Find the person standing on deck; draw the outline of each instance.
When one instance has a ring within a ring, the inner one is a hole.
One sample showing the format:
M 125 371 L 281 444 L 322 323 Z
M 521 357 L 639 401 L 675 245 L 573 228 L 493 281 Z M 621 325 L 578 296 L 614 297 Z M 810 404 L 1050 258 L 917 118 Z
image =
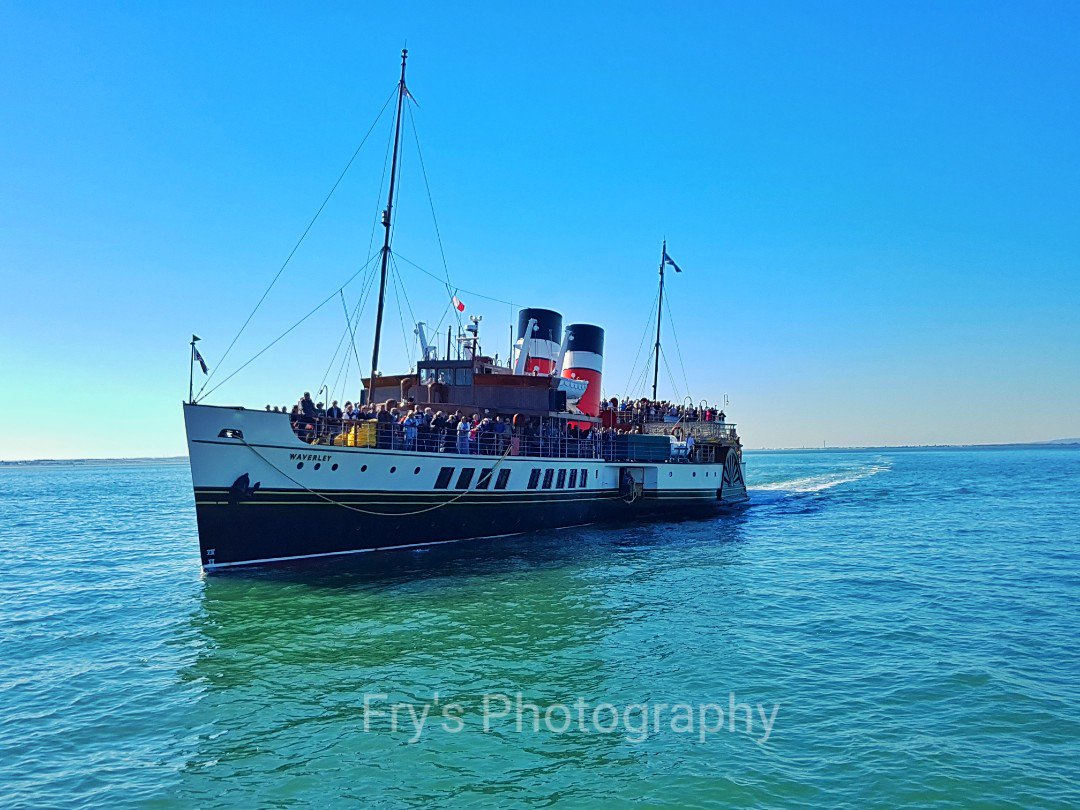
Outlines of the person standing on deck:
M 470 422 L 467 418 L 462 417 L 459 421 L 457 427 L 457 434 L 456 449 L 458 454 L 467 455 L 469 452 L 469 438 L 472 426 Z
M 406 450 L 416 450 L 416 444 L 418 432 L 418 419 L 415 411 L 410 411 L 404 419 L 402 423 L 403 427 L 405 444 L 404 445 Z
M 377 447 L 383 449 L 387 449 L 391 447 L 393 424 L 393 417 L 384 404 L 378 407 L 376 418 L 377 423 L 376 428 Z
M 473 414 L 471 421 L 470 429 L 468 433 L 468 452 L 471 454 L 476 454 L 480 451 L 478 447 L 479 443 L 480 419 L 479 414 Z

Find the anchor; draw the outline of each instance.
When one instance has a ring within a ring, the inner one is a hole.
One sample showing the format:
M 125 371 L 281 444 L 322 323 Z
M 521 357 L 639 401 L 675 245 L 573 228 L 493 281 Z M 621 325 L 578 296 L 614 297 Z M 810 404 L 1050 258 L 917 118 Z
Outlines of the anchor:
M 260 487 L 261 482 L 257 482 L 253 485 L 250 484 L 250 478 L 247 472 L 237 478 L 230 487 L 229 494 L 229 502 L 236 505 L 240 500 L 251 498 Z

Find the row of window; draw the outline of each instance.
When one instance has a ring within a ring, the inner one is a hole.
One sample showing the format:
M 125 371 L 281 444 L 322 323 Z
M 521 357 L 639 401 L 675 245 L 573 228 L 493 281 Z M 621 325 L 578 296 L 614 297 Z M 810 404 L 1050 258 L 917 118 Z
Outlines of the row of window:
M 450 386 L 467 386 L 472 384 L 473 369 L 469 368 L 440 368 L 436 370 L 430 369 L 420 369 L 420 381 L 423 386 L 435 382 Z
M 556 470 L 551 468 L 543 470 L 536 468 L 531 470 L 528 489 L 552 489 L 554 484 L 554 489 L 573 488 L 582 488 L 587 486 L 588 478 L 588 472 L 586 468 L 568 470 L 564 468 Z M 541 471 L 543 475 L 543 482 L 540 488 Z
M 585 488 L 588 483 L 588 472 L 586 468 L 568 470 L 564 468 L 559 470 L 534 468 L 530 472 L 528 489 L 544 489 Z M 499 470 L 492 488 L 492 478 L 495 468 L 482 468 L 475 489 L 480 490 L 506 490 L 512 470 L 506 469 Z M 459 470 L 453 489 L 467 490 L 472 483 L 476 468 L 468 467 Z M 434 489 L 448 489 L 453 479 L 456 467 L 442 467 L 434 485 Z M 541 474 L 543 479 L 541 486 Z
M 465 490 L 470 487 L 475 473 L 475 468 L 468 467 L 461 469 L 454 485 L 455 489 Z M 447 489 L 453 477 L 455 467 L 442 467 L 434 485 L 434 489 Z M 483 468 L 481 472 L 475 488 L 479 490 L 487 490 L 491 487 L 494 468 Z M 494 481 L 494 489 L 503 491 L 507 487 L 511 471 L 507 469 L 501 469 Z

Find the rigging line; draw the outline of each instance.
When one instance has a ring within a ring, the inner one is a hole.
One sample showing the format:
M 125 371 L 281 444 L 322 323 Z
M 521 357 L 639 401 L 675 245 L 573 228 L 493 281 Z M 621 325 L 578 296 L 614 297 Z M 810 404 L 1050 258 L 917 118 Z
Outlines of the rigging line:
M 393 286 L 396 307 L 399 317 L 399 321 L 402 333 L 404 349 L 407 361 L 411 359 L 410 353 L 411 351 L 410 343 L 407 337 L 402 311 L 401 302 L 402 294 L 400 290 L 400 281 L 398 272 L 395 264 L 391 259 L 390 266 L 390 275 Z
M 646 380 L 646 376 L 649 370 L 648 364 L 644 363 L 641 367 L 641 371 L 638 375 L 636 383 L 631 379 L 628 383 L 629 388 L 626 395 L 632 395 L 632 398 L 638 398 L 638 393 L 643 393 Z
M 395 277 L 398 281 L 401 287 L 401 292 L 410 315 L 410 323 L 414 325 L 413 338 L 408 351 L 412 351 L 409 360 L 413 361 L 422 354 L 419 343 L 419 336 L 414 328 L 417 321 L 415 314 L 411 306 L 411 302 L 408 295 L 407 288 L 396 262 L 391 254 L 391 262 L 394 268 Z M 410 368 L 415 367 L 415 363 L 410 361 Z
M 409 102 L 406 106 L 421 168 L 421 171 L 427 194 L 445 276 L 445 284 L 448 297 L 452 297 L 453 293 L 443 241 L 441 237 L 441 232 L 438 224 L 432 195 L 420 144 L 412 108 L 415 102 L 408 96 Z M 460 314 L 455 308 L 455 317 L 460 331 L 461 325 Z
M 334 394 L 338 389 L 338 385 L 347 368 L 351 368 L 351 358 L 348 352 L 346 352 L 343 357 L 332 385 L 328 387 L 330 399 L 333 399 Z M 329 407 L 329 402 L 327 402 L 327 407 Z
M 647 392 L 648 382 L 648 377 L 650 370 L 648 363 L 644 363 L 636 385 L 633 390 L 635 394 L 640 393 L 643 395 Z
M 376 211 L 372 221 L 372 227 L 369 239 L 368 255 L 371 254 L 374 243 L 374 237 L 378 226 L 381 222 L 381 213 L 383 209 L 383 192 L 385 187 L 386 181 L 387 170 L 390 159 L 391 149 L 393 141 L 394 129 L 391 127 L 388 134 L 387 144 L 384 156 L 384 161 L 380 177 L 380 184 L 376 202 Z
M 675 343 L 677 351 L 677 355 L 683 376 L 686 393 L 690 396 L 690 386 L 683 359 L 681 352 L 681 347 L 678 338 L 673 315 L 671 309 L 670 296 L 665 293 L 665 300 L 668 305 L 666 309 L 669 323 Z
M 686 397 L 679 397 L 680 392 L 678 388 L 669 364 L 666 357 L 666 351 L 665 353 L 661 347 L 661 358 L 668 375 L 669 381 L 672 385 L 673 393 L 680 401 Z
M 208 391 L 206 393 L 207 397 L 230 380 L 309 318 L 335 297 L 341 289 L 345 287 L 370 265 L 374 258 L 373 257 L 344 282 L 342 286 L 335 290 L 326 298 L 256 354 Z
M 232 349 L 292 259 L 335 192 L 359 153 L 378 123 L 397 91 L 396 87 L 385 103 L 321 204 L 296 243 L 266 289 L 216 365 L 212 373 L 207 377 L 195 398 L 196 402 L 213 377 L 215 372 L 221 368 Z
M 361 299 L 354 308 L 353 322 L 358 324 L 366 309 L 367 304 L 372 302 L 372 293 L 376 287 L 378 274 L 376 270 L 377 266 L 373 263 L 371 273 L 367 276 L 362 294 Z M 358 374 L 363 378 L 363 368 L 357 357 Z
M 506 304 L 513 307 L 513 303 L 504 299 L 500 299 L 465 288 L 455 287 L 454 292 L 463 292 L 471 296 L 491 301 L 502 304 Z M 395 251 L 391 253 L 397 258 L 428 276 L 443 284 L 444 280 L 427 270 Z
M 431 332 L 433 338 L 437 339 L 447 315 L 452 305 L 452 300 L 448 300 L 443 312 L 438 323 Z
M 414 324 L 418 321 L 411 306 L 411 302 L 407 293 L 407 288 L 400 274 L 400 271 L 394 258 L 393 254 L 391 254 L 391 261 L 397 281 L 401 286 L 401 292 L 410 315 L 410 322 Z
M 353 357 L 355 354 L 355 332 L 352 328 L 352 323 L 358 323 L 366 305 L 370 298 L 370 293 L 375 276 L 375 266 L 371 264 L 370 269 L 363 280 L 361 286 L 360 294 L 351 314 L 346 310 L 346 325 L 334 353 L 331 358 L 319 388 L 325 384 L 341 350 L 345 343 L 345 339 L 352 332 Z M 338 373 L 335 377 L 335 390 L 343 368 L 339 367 Z M 357 356 L 357 365 L 361 378 L 363 374 L 362 367 Z M 351 359 L 347 349 L 342 360 Z M 369 263 L 376 257 L 372 256 L 369 260 Z
M 355 332 L 353 328 L 353 324 L 345 300 L 343 290 L 339 291 L 347 323 L 347 327 L 350 333 L 353 356 L 356 362 L 358 368 L 362 375 L 362 368 L 357 353 L 355 341 Z
M 330 388 L 332 400 L 334 394 L 339 391 L 339 381 L 341 384 L 342 398 L 347 387 L 347 383 L 352 366 L 352 358 L 347 351 L 343 356 L 336 376 L 332 388 Z
M 319 387 L 325 384 L 343 346 L 344 346 L 346 337 L 350 334 L 350 329 L 351 325 L 350 320 L 356 316 L 357 310 L 364 298 L 365 292 L 368 286 L 368 281 L 365 279 L 361 289 L 361 294 L 353 311 L 352 317 L 346 310 L 346 325 L 342 332 L 341 337 L 329 362 Z
M 361 292 L 351 317 L 351 321 L 357 321 L 369 294 L 374 276 L 374 267 L 372 265 L 371 270 L 366 276 L 361 285 Z M 341 350 L 345 343 L 345 338 L 349 335 L 351 326 L 349 313 L 346 313 L 347 321 L 338 344 L 330 360 L 319 387 L 325 384 Z M 355 337 L 353 333 L 353 345 L 355 353 Z M 369 264 L 376 257 L 372 256 L 369 260 Z M 358 362 L 358 367 L 362 373 L 362 368 Z
M 344 397 L 344 392 L 347 390 L 348 384 L 349 373 L 351 369 L 351 362 L 345 366 L 345 373 L 341 389 L 343 393 L 338 396 L 343 399 Z M 337 390 L 337 386 L 335 382 L 335 391 Z
M 655 307 L 659 294 L 658 290 L 655 296 L 654 294 L 653 302 L 649 309 L 649 314 L 643 331 L 641 340 L 630 371 L 627 382 L 628 388 L 634 378 L 634 374 L 637 368 L 637 364 L 644 344 L 651 331 L 651 312 Z

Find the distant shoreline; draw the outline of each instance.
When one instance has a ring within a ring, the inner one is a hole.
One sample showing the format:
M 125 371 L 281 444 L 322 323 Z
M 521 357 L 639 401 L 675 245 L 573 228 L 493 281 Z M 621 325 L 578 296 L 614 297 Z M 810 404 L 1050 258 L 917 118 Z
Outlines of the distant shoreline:
M 969 451 L 976 450 L 1069 449 L 1080 449 L 1080 439 L 1075 440 L 1058 440 L 1045 442 L 980 444 L 903 445 L 891 446 L 808 447 L 757 448 L 745 447 L 743 452 L 818 452 L 868 452 L 872 451 L 911 452 L 937 450 Z
M 12 460 L 0 460 L 0 467 L 47 466 L 111 466 L 141 464 L 185 464 L 189 461 L 187 456 L 171 456 L 167 457 L 100 458 Z
M 822 447 L 745 447 L 745 453 L 808 453 L 895 452 L 905 452 L 953 450 L 1065 449 L 1080 449 L 1080 439 L 1065 439 L 1045 442 L 1019 443 L 932 445 Z M 165 457 L 50 459 L 16 460 L 0 460 L 0 467 L 95 466 L 110 466 L 148 464 L 186 464 L 188 456 L 170 456 Z

